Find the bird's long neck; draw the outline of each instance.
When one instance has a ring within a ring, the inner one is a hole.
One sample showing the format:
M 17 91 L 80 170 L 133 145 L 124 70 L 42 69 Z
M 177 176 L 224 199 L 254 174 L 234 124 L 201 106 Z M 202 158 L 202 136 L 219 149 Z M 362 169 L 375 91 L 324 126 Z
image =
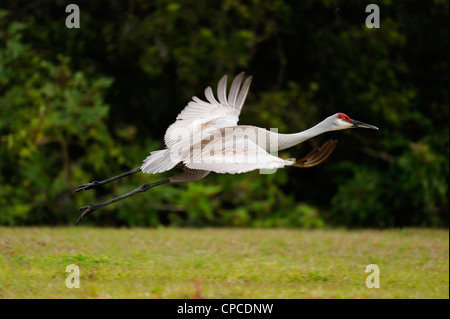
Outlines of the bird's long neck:
M 278 150 L 282 150 L 293 146 L 303 142 L 304 141 L 311 138 L 321 134 L 330 130 L 326 125 L 324 125 L 325 120 L 324 120 L 313 127 L 304 131 L 298 133 L 288 134 L 278 134 Z

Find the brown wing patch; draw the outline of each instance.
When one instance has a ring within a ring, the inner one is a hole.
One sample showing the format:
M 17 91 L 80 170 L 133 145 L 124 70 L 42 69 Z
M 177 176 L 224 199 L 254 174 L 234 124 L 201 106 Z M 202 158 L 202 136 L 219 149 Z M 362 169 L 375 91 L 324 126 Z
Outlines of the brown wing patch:
M 303 158 L 296 162 L 293 166 L 302 168 L 311 167 L 318 165 L 325 161 L 328 158 L 335 148 L 338 140 L 329 140 L 321 146 L 312 150 Z
M 175 167 L 179 169 L 184 169 L 185 168 L 185 164 L 182 162 L 181 162 L 177 164 L 176 165 Z

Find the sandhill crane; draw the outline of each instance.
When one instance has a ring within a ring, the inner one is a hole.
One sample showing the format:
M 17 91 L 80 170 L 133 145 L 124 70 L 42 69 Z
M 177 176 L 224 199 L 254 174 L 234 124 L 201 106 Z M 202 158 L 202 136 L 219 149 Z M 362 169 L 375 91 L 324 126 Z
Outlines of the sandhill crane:
M 313 150 L 300 160 L 291 159 L 283 159 L 269 153 L 286 149 L 325 132 L 353 128 L 366 128 L 379 130 L 377 127 L 354 120 L 341 112 L 330 116 L 311 128 L 301 132 L 292 134 L 282 134 L 253 126 L 237 125 L 239 116 L 252 80 L 251 76 L 244 79 L 244 71 L 234 78 L 227 96 L 227 75 L 223 76 L 218 84 L 217 93 L 217 101 L 210 86 L 205 89 L 206 102 L 195 96 L 177 117 L 175 122 L 167 129 L 164 137 L 166 149 L 151 152 L 140 167 L 112 178 L 80 185 L 75 192 L 91 189 L 139 172 L 150 174 L 165 172 L 178 167 L 183 170 L 180 174 L 152 183 L 145 184 L 130 192 L 103 203 L 80 207 L 83 211 L 77 220 L 76 225 L 87 215 L 96 210 L 112 203 L 148 190 L 158 185 L 196 181 L 204 178 L 211 172 L 222 174 L 242 173 L 258 169 L 274 169 L 286 166 L 305 167 L 311 167 L 319 164 L 326 160 L 336 146 L 336 140 L 329 140 L 320 147 Z

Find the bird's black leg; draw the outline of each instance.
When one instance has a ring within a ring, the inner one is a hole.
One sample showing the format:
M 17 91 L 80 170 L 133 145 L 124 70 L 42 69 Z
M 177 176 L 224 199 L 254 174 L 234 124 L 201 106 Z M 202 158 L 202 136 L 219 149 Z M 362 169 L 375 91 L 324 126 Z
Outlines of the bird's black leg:
M 130 192 L 117 197 L 108 201 L 98 204 L 91 204 L 88 206 L 84 206 L 79 208 L 79 210 L 84 210 L 82 214 L 80 215 L 75 224 L 77 224 L 85 217 L 89 214 L 96 210 L 115 202 L 119 201 L 123 199 L 134 195 L 141 192 L 144 192 L 156 186 L 165 184 L 170 183 L 170 179 L 165 179 L 154 183 L 150 183 L 144 184 L 138 188 Z
M 184 168 L 182 173 L 160 181 L 152 183 L 145 184 L 134 190 L 130 192 L 123 195 L 117 197 L 111 200 L 98 204 L 92 204 L 88 206 L 84 206 L 79 208 L 79 210 L 84 210 L 76 221 L 76 225 L 86 216 L 94 211 L 103 207 L 110 204 L 134 195 L 138 193 L 147 191 L 149 189 L 159 185 L 177 183 L 196 181 L 201 179 L 207 176 L 211 172 L 209 171 L 190 169 Z M 134 170 L 116 177 L 113 179 L 117 179 L 121 177 L 135 173 L 137 169 Z
M 101 181 L 95 181 L 85 184 L 83 184 L 77 187 L 78 188 L 74 190 L 75 193 L 78 192 L 87 190 L 95 188 L 101 185 L 103 185 L 114 181 L 123 177 L 125 177 L 136 173 L 141 171 L 140 167 L 139 167 L 130 171 L 114 177 Z

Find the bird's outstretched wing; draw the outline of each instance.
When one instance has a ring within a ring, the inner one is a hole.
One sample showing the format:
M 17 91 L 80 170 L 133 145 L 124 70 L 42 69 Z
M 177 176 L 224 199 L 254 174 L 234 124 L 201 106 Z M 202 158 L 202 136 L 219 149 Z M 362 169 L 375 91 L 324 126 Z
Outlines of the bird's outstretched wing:
M 252 141 L 242 137 L 231 136 L 221 139 L 217 139 L 210 141 L 194 144 L 190 151 L 186 153 L 189 157 L 184 156 L 182 160 L 185 166 L 192 169 L 207 170 L 223 174 L 227 173 L 230 174 L 243 173 L 258 169 L 267 169 L 282 168 L 287 165 L 291 165 L 295 164 L 295 160 L 290 159 L 286 160 L 272 155 Z
M 190 139 L 199 133 L 224 127 L 228 127 L 237 125 L 242 107 L 245 101 L 252 79 L 251 75 L 244 81 L 245 72 L 242 72 L 234 78 L 227 96 L 227 75 L 223 76 L 218 84 L 217 93 L 218 100 L 217 101 L 210 86 L 205 89 L 205 96 L 208 101 L 204 101 L 195 96 L 192 99 L 177 117 L 177 121 L 168 128 L 165 134 L 165 143 L 168 148 L 181 141 L 186 139 Z

